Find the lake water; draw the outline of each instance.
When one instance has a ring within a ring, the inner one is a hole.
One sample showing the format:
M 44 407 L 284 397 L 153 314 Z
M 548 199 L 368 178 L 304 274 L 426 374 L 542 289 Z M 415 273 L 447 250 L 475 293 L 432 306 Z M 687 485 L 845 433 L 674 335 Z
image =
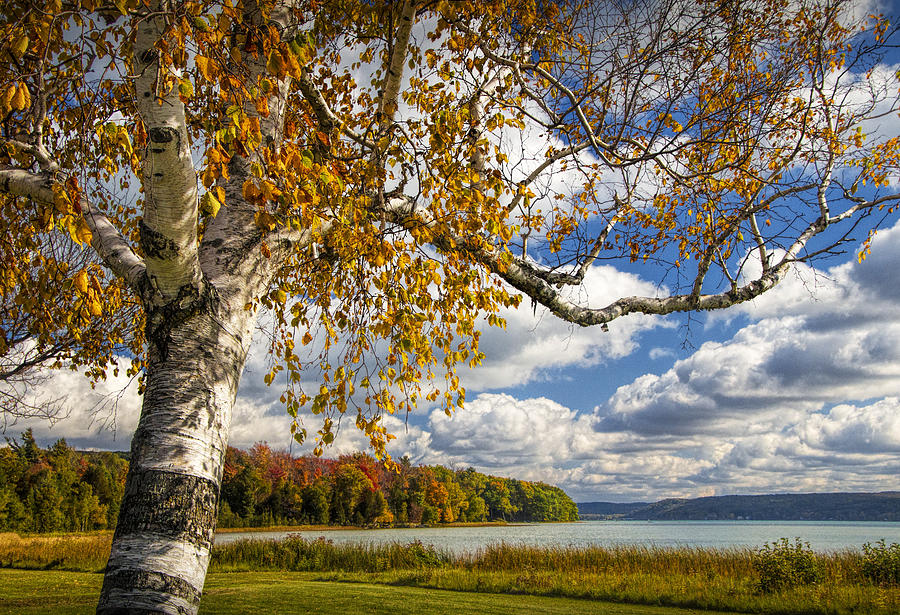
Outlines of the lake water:
M 793 540 L 798 537 L 807 542 L 817 551 L 835 551 L 849 548 L 860 549 L 864 543 L 884 539 L 887 543 L 900 542 L 900 523 L 855 522 L 753 521 L 584 521 L 573 523 L 543 523 L 480 527 L 449 527 L 359 530 L 332 530 L 292 532 L 270 532 L 262 531 L 221 533 L 216 535 L 216 544 L 224 544 L 242 538 L 267 539 L 281 539 L 290 534 L 310 539 L 324 538 L 337 543 L 408 543 L 416 540 L 458 553 L 473 552 L 489 544 L 502 542 L 519 545 L 548 546 L 589 546 L 638 545 L 664 547 L 711 547 L 715 548 L 758 547 L 783 537 Z

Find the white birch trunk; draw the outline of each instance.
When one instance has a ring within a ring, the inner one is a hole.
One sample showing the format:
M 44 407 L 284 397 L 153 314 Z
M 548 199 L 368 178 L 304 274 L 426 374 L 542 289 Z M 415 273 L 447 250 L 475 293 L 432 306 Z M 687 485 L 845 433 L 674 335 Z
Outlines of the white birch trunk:
M 131 461 L 122 506 L 97 612 L 106 615 L 117 613 L 167 613 L 190 614 L 197 613 L 214 536 L 222 471 L 234 398 L 250 342 L 253 314 L 240 308 L 223 311 L 212 298 L 195 308 L 167 313 L 161 324 L 152 333 L 149 352 L 150 369 L 140 422 L 132 442 Z
M 234 400 L 257 314 L 244 306 L 266 290 L 289 242 L 270 236 L 271 259 L 264 256 L 260 248 L 264 236 L 253 220 L 258 207 L 243 200 L 240 188 L 249 176 L 249 160 L 235 156 L 229 165 L 229 180 L 223 184 L 229 202 L 209 224 L 202 242 L 197 241 L 197 181 L 190 154 L 183 106 L 176 93 L 158 93 L 155 43 L 163 30 L 163 23 L 152 16 L 138 26 L 134 53 L 139 75 L 135 82 L 139 110 L 149 136 L 142 181 L 146 198 L 140 236 L 147 271 L 143 297 L 147 324 L 148 374 L 140 422 L 132 442 L 131 463 L 97 613 L 145 613 L 195 614 L 198 610 L 215 530 L 221 480 Z M 280 136 L 284 103 L 284 82 L 269 98 L 270 117 L 259 119 L 265 142 L 276 143 Z M 261 63 L 249 63 L 249 81 L 265 70 Z M 247 19 L 260 17 L 256 6 L 245 6 Z M 250 116 L 257 112 L 250 102 L 244 106 Z

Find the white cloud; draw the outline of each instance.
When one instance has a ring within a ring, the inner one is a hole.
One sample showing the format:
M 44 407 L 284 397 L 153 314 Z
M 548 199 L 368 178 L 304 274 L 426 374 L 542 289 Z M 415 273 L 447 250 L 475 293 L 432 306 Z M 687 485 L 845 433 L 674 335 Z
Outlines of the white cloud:
M 6 434 L 15 437 L 27 428 L 32 428 L 35 436 L 41 443 L 63 438 L 75 447 L 121 450 L 129 450 L 131 437 L 136 427 L 140 411 L 141 398 L 137 393 L 137 382 L 121 373 L 117 376 L 110 374 L 105 381 L 99 381 L 93 389 L 89 380 L 81 373 L 69 370 L 47 372 L 47 379 L 28 393 L 34 398 L 62 398 L 63 418 L 58 422 L 51 423 L 37 418 L 18 421 L 7 426 Z
M 648 499 L 738 493 L 897 489 L 900 485 L 900 411 L 900 400 L 889 397 L 864 406 L 839 405 L 828 411 L 771 415 L 764 429 L 726 432 L 696 438 L 688 435 L 643 436 L 626 431 L 600 432 L 590 429 L 590 418 L 545 398 L 519 399 L 503 394 L 483 394 L 471 402 L 464 411 L 448 418 L 438 411 L 431 414 L 427 430 L 417 430 L 415 461 L 462 466 L 474 465 L 479 471 L 559 484 L 578 501 L 611 497 L 623 499 Z M 393 449 L 396 455 L 405 453 L 404 444 Z
M 667 348 L 656 347 L 649 350 L 649 357 L 653 360 L 657 360 L 665 358 L 672 358 L 675 356 L 675 352 L 671 349 Z

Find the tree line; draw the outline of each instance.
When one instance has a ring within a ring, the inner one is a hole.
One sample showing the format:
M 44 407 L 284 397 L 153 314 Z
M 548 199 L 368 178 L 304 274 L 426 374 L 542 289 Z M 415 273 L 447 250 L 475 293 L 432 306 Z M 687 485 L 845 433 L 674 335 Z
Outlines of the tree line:
M 577 505 L 559 488 L 547 484 L 486 475 L 469 468 L 455 471 L 442 466 L 415 466 L 404 456 L 391 470 L 367 454 L 344 455 L 336 459 L 291 455 L 260 442 L 246 451 L 228 447 L 218 517 L 218 527 L 256 527 L 297 524 L 378 526 L 493 521 L 572 521 L 578 518 Z M 29 428 L 18 440 L 7 438 L 8 447 L 0 448 L 0 531 L 40 532 L 97 530 L 115 527 L 128 468 L 127 456 L 121 453 L 77 451 L 61 439 L 46 449 L 39 448 Z
M 111 452 L 83 452 L 72 449 L 63 438 L 46 449 L 40 449 L 29 428 L 21 436 L 21 441 L 7 438 L 8 446 L 0 448 L 0 531 L 41 532 L 68 531 L 85 531 L 115 527 L 123 494 L 128 461 L 119 454 Z

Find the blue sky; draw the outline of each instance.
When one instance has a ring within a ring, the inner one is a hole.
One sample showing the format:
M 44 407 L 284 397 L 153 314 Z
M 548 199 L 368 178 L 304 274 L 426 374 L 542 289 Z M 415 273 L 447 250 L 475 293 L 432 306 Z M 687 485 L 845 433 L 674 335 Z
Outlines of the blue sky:
M 847 254 L 818 264 L 818 269 L 801 267 L 772 292 L 754 301 L 723 312 L 661 317 L 631 316 L 611 322 L 608 332 L 571 326 L 524 301 L 522 309 L 507 312 L 508 330 L 486 329 L 481 342 L 486 364 L 461 376 L 468 391 L 466 409 L 448 420 L 438 408 L 422 407 L 406 421 L 391 417 L 387 423 L 398 437 L 389 450 L 396 456 L 407 454 L 416 462 L 442 464 L 561 485 L 577 501 L 626 501 L 739 493 L 900 490 L 900 228 L 891 222 L 875 237 L 870 258 L 858 264 L 854 245 Z M 93 391 L 82 376 L 68 371 L 53 373 L 35 395 L 67 394 L 69 417 L 51 425 L 36 420 L 11 426 L 8 435 L 30 426 L 43 444 L 64 436 L 73 446 L 127 450 L 141 404 L 134 385 L 114 376 Z M 290 446 L 289 419 L 277 399 L 281 393 L 262 384 L 267 361 L 261 340 L 251 354 L 236 404 L 231 443 L 242 448 L 264 440 L 277 449 Z M 655 294 L 657 271 L 631 266 L 621 269 L 599 264 L 588 273 L 583 298 L 596 307 L 618 296 Z M 350 419 L 328 456 L 365 448 Z M 881 121 L 885 134 L 900 133 L 900 120 L 893 115 Z

